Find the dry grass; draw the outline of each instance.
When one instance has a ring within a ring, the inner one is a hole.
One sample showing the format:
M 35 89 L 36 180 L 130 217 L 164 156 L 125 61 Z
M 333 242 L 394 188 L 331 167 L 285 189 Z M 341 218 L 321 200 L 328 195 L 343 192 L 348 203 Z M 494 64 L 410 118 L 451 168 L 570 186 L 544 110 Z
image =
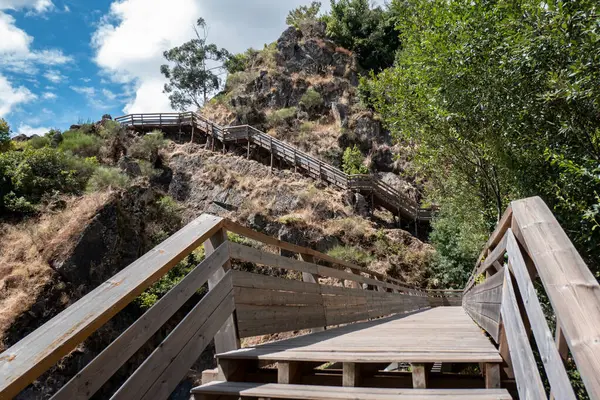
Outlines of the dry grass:
M 50 266 L 50 262 L 65 256 L 75 242 L 75 237 L 79 234 L 101 206 L 105 204 L 110 197 L 110 193 L 104 192 L 87 195 L 79 198 L 67 198 L 67 207 L 62 211 L 53 213 L 48 212 L 38 219 L 32 219 L 16 225 L 0 225 L 0 242 L 2 246 L 0 250 L 0 344 L 3 340 L 4 333 L 19 315 L 29 309 L 36 300 L 40 292 L 53 275 L 53 271 Z

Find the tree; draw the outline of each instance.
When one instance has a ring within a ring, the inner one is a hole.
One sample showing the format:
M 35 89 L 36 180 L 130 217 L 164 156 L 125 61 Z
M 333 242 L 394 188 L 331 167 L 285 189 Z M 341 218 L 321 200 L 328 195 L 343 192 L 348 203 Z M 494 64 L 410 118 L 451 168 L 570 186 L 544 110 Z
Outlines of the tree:
M 331 0 L 331 11 L 329 15 L 324 16 L 323 20 L 327 23 L 327 33 L 336 43 L 356 53 L 359 62 L 363 68 L 378 72 L 392 65 L 397 51 L 400 47 L 399 34 L 396 29 L 397 16 L 393 9 L 377 7 L 371 8 L 368 0 Z
M 300 6 L 296 8 L 289 12 L 286 18 L 286 24 L 289 26 L 293 26 L 297 28 L 297 29 L 301 29 L 305 24 L 316 20 L 316 19 L 321 7 L 321 2 L 314 1 L 308 6 Z
M 10 147 L 11 140 L 10 135 L 10 128 L 7 122 L 7 121 L 2 118 L 0 118 L 0 152 L 2 152 L 7 151 Z
M 364 164 L 364 157 L 357 146 L 353 145 L 355 146 L 346 148 L 343 154 L 342 161 L 342 168 L 345 173 L 350 175 L 359 174 L 364 174 L 368 173 L 368 168 Z
M 219 49 L 215 44 L 207 44 L 208 31 L 206 23 L 203 18 L 199 18 L 194 29 L 196 38 L 163 53 L 164 57 L 174 65 L 171 66 L 167 64 L 161 66 L 161 72 L 169 81 L 164 87 L 164 92 L 168 94 L 173 108 L 182 110 L 186 110 L 190 106 L 194 105 L 199 108 L 207 101 L 207 96 L 221 87 L 220 71 L 224 69 L 223 63 L 230 57 L 230 53 L 224 48 Z

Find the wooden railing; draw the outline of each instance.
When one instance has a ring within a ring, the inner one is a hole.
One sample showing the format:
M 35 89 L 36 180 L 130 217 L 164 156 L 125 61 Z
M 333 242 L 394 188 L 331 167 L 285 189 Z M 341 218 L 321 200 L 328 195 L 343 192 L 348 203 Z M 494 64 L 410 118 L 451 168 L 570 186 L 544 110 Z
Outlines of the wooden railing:
M 465 289 L 462 301 L 465 309 L 471 316 L 499 345 L 509 375 L 514 374 L 520 397 L 530 399 L 548 399 L 536 362 L 529 338 L 532 333 L 550 388 L 550 397 L 557 399 L 576 399 L 564 365 L 570 351 L 590 399 L 600 399 L 600 286 L 544 202 L 537 197 L 512 202 L 485 246 Z M 543 288 L 550 304 L 553 315 L 545 315 L 537 290 Z M 548 324 L 547 319 L 556 321 L 554 336 Z M 541 286 L 535 284 L 538 280 Z
M 166 399 L 182 379 L 203 350 L 214 337 L 217 353 L 239 348 L 240 337 L 300 329 L 319 328 L 438 306 L 460 304 L 462 293 L 453 291 L 430 291 L 417 288 L 390 277 L 307 248 L 284 242 L 215 216 L 205 214 L 195 220 L 0 355 L 0 399 L 10 399 L 51 368 L 179 262 L 200 246 L 204 246 L 206 258 L 160 299 L 57 392 L 51 399 L 90 399 L 149 339 L 207 282 L 209 291 L 191 310 L 114 394 L 112 399 Z M 302 282 L 231 270 L 233 259 L 302 273 Z M 298 254 L 299 259 L 286 257 L 228 241 L 228 231 L 277 249 Z M 335 282 L 343 286 L 331 286 L 318 281 L 322 277 Z
M 222 127 L 210 121 L 199 114 L 191 112 L 184 113 L 148 114 L 131 114 L 115 118 L 115 121 L 127 126 L 137 127 L 143 130 L 157 129 L 173 127 L 177 128 L 188 127 L 199 130 L 210 137 L 216 139 L 224 144 L 230 142 L 246 142 L 248 146 L 248 157 L 251 143 L 271 153 L 271 165 L 274 158 L 280 159 L 309 176 L 316 179 L 322 180 L 341 188 L 372 193 L 382 206 L 399 216 L 413 220 L 427 221 L 432 218 L 433 210 L 429 208 L 422 208 L 414 201 L 373 175 L 349 175 L 329 164 L 267 134 L 249 125 Z M 214 140 L 211 145 L 214 149 Z

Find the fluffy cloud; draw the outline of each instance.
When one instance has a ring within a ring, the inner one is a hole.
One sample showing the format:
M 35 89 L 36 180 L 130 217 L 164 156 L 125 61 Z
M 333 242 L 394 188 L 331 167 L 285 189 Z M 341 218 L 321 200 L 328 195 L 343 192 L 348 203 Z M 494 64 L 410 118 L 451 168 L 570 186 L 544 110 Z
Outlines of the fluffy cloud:
M 46 79 L 53 83 L 60 83 L 67 79 L 66 78 L 66 77 L 59 72 L 60 71 L 52 70 L 47 70 L 43 75 Z
M 21 123 L 17 129 L 16 130 L 16 135 L 25 134 L 23 135 L 29 136 L 36 135 L 41 136 L 45 134 L 51 130 L 49 129 L 51 128 L 39 126 L 41 127 L 33 127 L 29 125 L 23 124 Z
M 37 98 L 36 96 L 23 86 L 17 87 L 13 87 L 9 81 L 2 75 L 0 75 L 0 93 L 2 94 L 0 97 L 0 117 L 3 117 L 11 112 L 14 107 L 20 104 L 29 102 Z
M 194 23 L 201 15 L 209 24 L 209 40 L 233 52 L 240 52 L 249 47 L 262 48 L 263 44 L 275 40 L 285 27 L 285 17 L 289 10 L 301 4 L 307 4 L 308 0 L 294 0 L 282 2 L 281 0 L 262 0 L 259 4 L 245 0 L 171 0 L 167 2 L 158 0 L 120 0 L 112 3 L 108 14 L 103 19 L 92 38 L 92 44 L 96 50 L 95 61 L 113 81 L 133 85 L 135 94 L 124 108 L 124 112 L 154 112 L 171 110 L 168 98 L 162 92 L 165 81 L 158 69 L 165 61 L 162 55 L 163 51 L 182 44 L 192 38 Z M 258 25 L 256 21 L 266 21 Z
M 49 92 L 44 92 L 42 96 L 45 99 L 52 100 L 57 98 L 57 95 L 55 93 Z
M 42 13 L 54 8 L 53 3 L 49 0 L 0 0 L 0 36 L 2 39 L 0 42 L 0 68 L 19 73 L 26 73 L 33 74 L 37 72 L 36 65 L 62 65 L 72 60 L 72 58 L 63 54 L 62 50 L 54 49 L 38 51 L 31 49 L 33 38 L 24 31 L 16 26 L 14 17 L 3 12 L 3 10 L 15 10 L 28 9 L 38 13 Z

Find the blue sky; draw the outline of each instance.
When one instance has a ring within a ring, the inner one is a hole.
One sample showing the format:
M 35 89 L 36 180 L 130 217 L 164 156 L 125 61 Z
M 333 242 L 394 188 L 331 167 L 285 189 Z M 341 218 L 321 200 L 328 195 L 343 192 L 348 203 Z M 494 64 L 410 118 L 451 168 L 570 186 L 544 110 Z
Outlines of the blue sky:
M 106 113 L 116 116 L 131 112 L 170 112 L 169 101 L 162 92 L 164 81 L 158 69 L 163 62 L 162 52 L 191 39 L 193 22 L 201 16 L 210 24 L 209 40 L 233 52 L 240 52 L 249 47 L 261 48 L 264 44 L 276 40 L 285 28 L 285 17 L 290 9 L 311 1 L 299 0 L 187 0 L 0 0 L 0 116 L 8 121 L 14 133 L 42 134 L 51 128 L 65 129 L 79 121 L 97 120 Z

